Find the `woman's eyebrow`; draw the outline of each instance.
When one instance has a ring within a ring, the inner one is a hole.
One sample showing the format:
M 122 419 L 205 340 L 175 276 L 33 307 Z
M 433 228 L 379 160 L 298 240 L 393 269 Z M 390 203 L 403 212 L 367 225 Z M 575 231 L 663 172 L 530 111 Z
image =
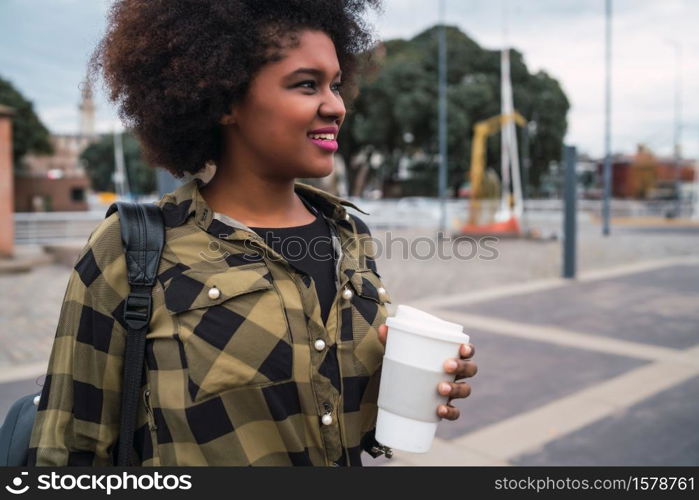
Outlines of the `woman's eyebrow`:
M 302 74 L 308 74 L 312 75 L 317 78 L 322 78 L 324 72 L 316 68 L 300 68 L 287 75 L 288 78 Z M 340 77 L 342 73 L 339 69 L 334 78 Z

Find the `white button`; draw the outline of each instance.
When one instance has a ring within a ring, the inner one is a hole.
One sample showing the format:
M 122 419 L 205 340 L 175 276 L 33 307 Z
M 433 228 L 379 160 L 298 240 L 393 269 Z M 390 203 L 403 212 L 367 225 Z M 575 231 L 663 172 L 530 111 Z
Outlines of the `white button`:
M 385 288 L 381 287 L 379 287 L 377 291 L 379 295 L 385 295 L 386 293 L 386 292 Z
M 352 290 L 348 288 L 345 288 L 342 293 L 343 298 L 347 300 L 349 300 L 352 298 L 353 294 Z
M 324 425 L 331 425 L 333 421 L 332 417 L 330 413 L 327 413 L 322 416 L 321 420 Z
M 345 218 L 346 221 L 350 221 L 351 219 L 351 217 L 349 213 L 346 213 Z
M 215 287 L 213 287 L 209 289 L 208 294 L 209 298 L 213 300 L 215 300 L 219 298 L 221 294 L 219 289 Z
M 322 351 L 325 348 L 326 344 L 322 339 L 317 339 L 314 344 L 314 348 L 318 351 Z
M 36 395 L 33 399 L 33 404 L 36 406 L 38 406 L 40 401 L 40 395 Z

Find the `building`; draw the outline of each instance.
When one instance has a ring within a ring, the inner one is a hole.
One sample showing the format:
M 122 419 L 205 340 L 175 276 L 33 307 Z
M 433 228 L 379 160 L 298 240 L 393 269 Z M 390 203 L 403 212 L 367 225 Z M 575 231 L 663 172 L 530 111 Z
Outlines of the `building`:
M 24 157 L 22 171 L 15 174 L 14 191 L 14 207 L 16 212 L 67 211 L 80 211 L 88 209 L 87 192 L 90 186 L 90 181 L 80 160 L 81 153 L 92 143 L 98 139 L 95 133 L 95 107 L 91 89 L 86 82 L 82 90 L 82 96 L 80 106 L 80 134 L 52 134 L 50 138 L 55 152 L 50 155 L 37 155 L 29 154 Z
M 12 119 L 14 114 L 14 110 L 8 107 L 0 105 L 0 257 L 11 257 L 14 252 L 13 190 L 12 122 Z
M 673 158 L 667 158 L 657 157 L 646 147 L 640 144 L 635 155 L 615 155 L 612 159 L 612 196 L 618 198 L 651 199 L 669 199 L 676 198 L 683 185 L 694 183 L 696 171 L 694 160 L 684 159 L 677 161 Z M 603 159 L 597 163 L 597 172 L 601 183 L 603 168 Z

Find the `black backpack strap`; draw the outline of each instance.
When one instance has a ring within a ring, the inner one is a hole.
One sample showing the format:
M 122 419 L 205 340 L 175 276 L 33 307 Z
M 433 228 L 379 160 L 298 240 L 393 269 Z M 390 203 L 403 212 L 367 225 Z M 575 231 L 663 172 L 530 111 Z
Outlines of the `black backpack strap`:
M 156 280 L 158 267 L 164 244 L 164 224 L 160 208 L 156 205 L 124 202 L 116 202 L 109 207 L 106 217 L 118 210 L 122 237 L 125 251 L 130 291 L 124 307 L 124 320 L 127 326 L 127 335 L 124 359 L 121 410 L 120 433 L 117 455 L 117 465 L 126 466 L 135 464 L 132 456 L 135 427 L 140 396 L 145 348 L 145 339 L 152 311 L 151 290 Z

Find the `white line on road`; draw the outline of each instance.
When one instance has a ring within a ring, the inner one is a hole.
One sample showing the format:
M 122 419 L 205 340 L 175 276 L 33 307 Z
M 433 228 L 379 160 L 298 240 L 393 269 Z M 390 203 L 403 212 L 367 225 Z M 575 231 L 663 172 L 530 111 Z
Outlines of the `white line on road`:
M 427 454 L 414 454 L 395 451 L 395 465 L 502 465 L 527 452 L 535 452 L 548 443 L 600 420 L 618 413 L 650 397 L 699 375 L 699 346 L 683 352 L 688 358 L 696 360 L 694 364 L 681 364 L 671 361 L 656 362 L 636 369 L 527 412 L 512 417 L 452 440 L 438 440 L 435 447 Z
M 26 364 L 17 366 L 0 366 L 0 384 L 35 378 L 44 374 L 45 374 L 48 367 L 48 360 L 46 361 L 38 362 L 30 364 Z
M 685 351 L 659 346 L 611 338 L 593 334 L 583 333 L 555 327 L 510 321 L 468 313 L 463 313 L 446 310 L 431 309 L 428 311 L 443 319 L 463 325 L 468 333 L 469 328 L 487 331 L 494 334 L 520 338 L 617 355 L 655 361 L 672 361 L 680 363 L 692 363 L 687 357 Z
M 607 279 L 680 265 L 694 265 L 699 264 L 699 256 L 678 256 L 596 270 L 580 273 L 576 280 L 570 280 L 559 278 L 555 278 L 519 283 L 473 292 L 443 296 L 431 297 L 410 303 L 415 307 L 424 309 L 433 308 L 442 308 L 461 305 L 468 305 L 501 298 L 543 291 L 575 284 L 579 282 L 590 282 Z

